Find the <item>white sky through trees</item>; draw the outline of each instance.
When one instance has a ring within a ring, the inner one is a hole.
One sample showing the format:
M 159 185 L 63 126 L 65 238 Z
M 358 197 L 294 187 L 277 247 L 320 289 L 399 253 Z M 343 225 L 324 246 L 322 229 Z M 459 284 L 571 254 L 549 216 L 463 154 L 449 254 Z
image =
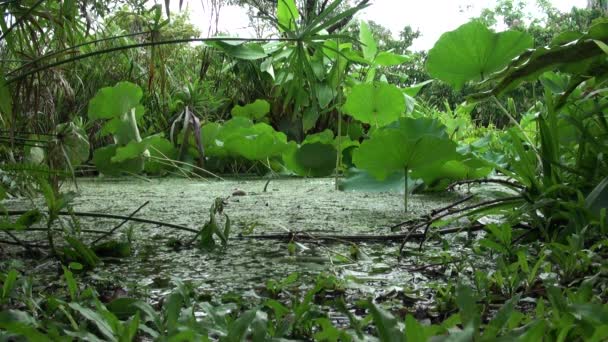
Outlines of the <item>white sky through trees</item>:
M 372 0 L 372 5 L 358 15 L 358 19 L 372 20 L 391 30 L 395 37 L 407 24 L 421 31 L 422 37 L 414 41 L 413 50 L 426 50 L 432 47 L 443 32 L 450 31 L 467 22 L 471 17 L 478 16 L 483 8 L 493 8 L 497 0 Z M 221 9 L 219 20 L 219 30 L 235 36 L 246 37 L 254 37 L 253 30 L 247 28 L 249 21 L 246 10 L 237 6 L 228 6 Z M 203 32 L 207 32 L 209 25 L 209 16 L 203 8 L 201 0 L 189 0 L 184 2 L 184 7 L 189 10 L 191 21 Z M 551 0 L 550 2 L 561 11 L 568 11 L 573 7 L 586 7 L 588 0 Z M 536 1 L 531 0 L 527 10 L 531 13 L 541 13 L 535 6 Z M 174 0 L 171 5 L 176 12 L 179 1 Z M 164 1 L 156 0 L 156 2 L 164 4 Z

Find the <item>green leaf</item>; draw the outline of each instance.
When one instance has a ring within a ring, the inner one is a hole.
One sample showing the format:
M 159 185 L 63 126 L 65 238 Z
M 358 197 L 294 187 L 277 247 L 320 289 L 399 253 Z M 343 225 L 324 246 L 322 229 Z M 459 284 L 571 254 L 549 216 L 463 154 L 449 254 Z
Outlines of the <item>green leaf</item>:
M 116 298 L 106 305 L 106 308 L 118 318 L 122 320 L 128 319 L 130 317 L 143 310 L 138 308 L 138 304 L 143 303 L 139 300 L 134 298 L 122 297 L 120 298 Z
M 93 162 L 100 173 L 112 176 L 119 176 L 122 172 L 133 173 L 137 174 L 143 170 L 144 164 L 144 158 L 140 157 L 123 161 L 123 162 L 116 163 L 112 162 L 112 159 L 115 155 L 118 147 L 115 145 L 109 145 L 95 150 L 93 154 Z
M 456 303 L 458 306 L 463 325 L 467 326 L 471 325 L 475 329 L 479 328 L 480 322 L 480 313 L 473 295 L 471 287 L 463 284 L 459 284 L 457 288 L 456 295 Z
M 270 104 L 264 100 L 258 99 L 251 103 L 244 106 L 237 105 L 232 109 L 231 114 L 236 117 L 236 116 L 240 116 L 248 118 L 252 120 L 260 120 L 270 112 Z
M 43 217 L 42 213 L 37 209 L 32 209 L 23 214 L 17 219 L 16 224 L 23 227 L 28 228 L 37 223 L 40 222 Z
M 230 132 L 228 137 L 224 142 L 224 146 L 230 153 L 238 155 L 250 160 L 265 160 L 268 158 L 282 154 L 287 147 L 287 137 L 281 132 L 277 132 L 270 126 L 264 123 L 259 123 L 255 125 L 247 128 L 237 128 Z
M 88 160 L 90 151 L 90 145 L 85 131 L 81 128 L 75 125 L 72 121 L 68 123 L 60 124 L 56 126 L 57 138 L 57 143 L 51 145 L 52 150 L 51 155 L 55 154 L 63 156 L 68 159 L 69 163 L 72 167 L 77 166 Z M 66 161 L 62 159 L 65 165 Z
M 379 52 L 375 59 L 374 64 L 387 67 L 400 65 L 410 61 L 411 57 L 404 55 L 400 55 L 389 52 Z
M 78 312 L 85 318 L 92 322 L 99 330 L 101 334 L 102 334 L 110 340 L 115 340 L 114 334 L 112 328 L 100 313 L 96 312 L 77 303 L 68 303 L 69 307 Z
M 519 31 L 508 31 L 495 33 L 478 21 L 473 21 L 459 27 L 454 31 L 444 33 L 429 53 L 426 66 L 428 73 L 433 77 L 448 83 L 457 89 L 461 89 L 466 82 L 484 80 L 494 73 L 501 70 L 514 58 L 533 46 L 533 37 L 526 33 Z
M 299 13 L 296 5 L 295 0 L 278 0 L 277 9 L 277 17 L 279 25 L 279 29 L 281 32 L 288 31 L 294 31 L 296 28 L 296 23 L 299 17 Z
M 377 45 L 368 24 L 364 21 L 360 21 L 360 27 L 359 40 L 361 41 L 362 45 L 363 56 L 367 61 L 372 62 L 376 56 L 377 52 Z
M 78 287 L 76 281 L 73 276 L 73 273 L 66 267 L 62 265 L 64 276 L 70 297 L 71 301 L 74 302 L 77 300 L 78 291 Z
M 146 159 L 144 167 L 144 171 L 148 174 L 157 175 L 163 174 L 164 172 L 173 168 L 171 161 L 178 158 L 178 151 L 169 140 L 159 135 L 145 138 L 148 145 L 148 150 L 150 154 L 150 158 Z
M 0 75 L 0 119 L 4 115 L 5 117 L 10 118 L 12 114 L 13 107 L 13 103 L 11 94 L 10 89 L 2 75 Z
M 424 327 L 410 314 L 408 314 L 405 319 L 405 328 L 406 340 L 407 342 L 426 341 L 428 340 L 428 336 L 426 334 Z
M 389 192 L 398 193 L 403 191 L 404 179 L 404 173 L 402 170 L 393 173 L 381 181 L 372 176 L 367 172 L 354 168 L 350 168 L 346 173 L 344 178 L 340 181 L 339 188 L 343 191 L 354 191 L 377 192 Z
M 400 342 L 404 341 L 404 336 L 399 329 L 397 319 L 389 313 L 375 305 L 373 302 L 368 302 L 367 306 L 373 319 L 379 337 L 381 341 L 388 342 Z
M 383 180 L 391 174 L 405 169 L 414 170 L 442 161 L 447 161 L 461 158 L 456 151 L 456 143 L 442 136 L 441 130 L 419 131 L 416 127 L 434 127 L 425 122 L 429 119 L 418 119 L 404 118 L 399 120 L 397 129 L 392 127 L 381 129 L 375 132 L 370 139 L 362 143 L 360 147 L 353 153 L 353 162 L 359 168 L 367 171 L 379 180 Z
M 105 257 L 124 258 L 129 257 L 132 253 L 131 243 L 128 241 L 109 241 L 101 244 L 96 245 L 91 248 L 94 253 L 100 257 Z
M 256 60 L 268 57 L 268 55 L 262 46 L 258 44 L 253 43 L 245 44 L 241 43 L 237 45 L 231 44 L 227 42 L 221 41 L 218 41 L 207 44 L 211 46 L 216 47 L 222 51 L 230 56 L 238 59 L 247 60 Z
M 408 95 L 411 97 L 415 97 L 420 91 L 425 86 L 433 82 L 435 80 L 430 80 L 424 81 L 403 89 L 404 94 Z
M 405 110 L 405 99 L 403 93 L 395 86 L 384 83 L 376 83 L 372 84 L 361 84 L 354 86 L 345 103 L 343 111 L 360 121 L 378 126 L 383 126 L 397 120 Z
M 333 144 L 328 144 L 317 142 L 312 143 L 307 143 L 302 145 L 298 148 L 292 148 L 290 151 L 283 154 L 283 159 L 288 169 L 301 176 L 308 177 L 318 177 L 329 176 L 334 172 L 336 165 L 336 160 L 337 152 Z
M 113 87 L 106 87 L 99 90 L 94 98 L 90 100 L 88 108 L 88 117 L 93 120 L 98 119 L 108 119 L 119 118 L 126 113 L 130 111 L 138 105 L 143 95 L 142 89 L 138 85 L 128 82 L 120 82 Z
M 2 295 L 2 302 L 6 302 L 11 294 L 15 286 L 18 275 L 17 271 L 13 269 L 11 269 L 6 275 L 3 282 Z

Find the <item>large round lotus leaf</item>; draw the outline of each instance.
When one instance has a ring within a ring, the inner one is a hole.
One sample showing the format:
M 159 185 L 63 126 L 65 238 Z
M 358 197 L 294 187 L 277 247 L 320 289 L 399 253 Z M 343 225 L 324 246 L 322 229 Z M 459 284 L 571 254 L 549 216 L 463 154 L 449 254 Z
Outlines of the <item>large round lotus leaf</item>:
M 378 180 L 365 171 L 354 168 L 350 168 L 346 173 L 344 178 L 340 182 L 339 189 L 343 191 L 355 191 L 376 192 L 380 192 L 403 193 L 404 189 L 404 171 L 396 171 L 383 180 Z M 410 192 L 415 189 L 416 181 L 409 179 L 409 184 L 414 186 L 409 187 Z
M 435 45 L 429 52 L 426 67 L 428 73 L 433 77 L 441 80 L 460 90 L 467 81 L 476 81 L 485 79 L 493 73 L 502 69 L 513 59 L 528 49 L 533 47 L 533 37 L 522 31 L 508 31 L 495 33 L 477 20 L 463 25 L 457 29 L 443 34 Z
M 350 115 L 360 121 L 379 126 L 383 126 L 397 120 L 405 110 L 405 99 L 403 93 L 395 86 L 385 83 L 375 83 L 373 84 L 361 84 L 354 86 L 343 108 L 344 112 Z
M 248 118 L 254 120 L 260 120 L 269 113 L 270 109 L 270 105 L 267 101 L 258 99 L 254 102 L 243 106 L 237 105 L 232 109 L 231 114 L 235 117 L 239 116 Z
M 310 177 L 321 177 L 331 175 L 335 169 L 336 163 L 337 152 L 335 148 L 332 144 L 325 144 L 318 142 L 304 144 L 298 148 L 293 148 L 291 149 L 283 155 L 283 159 L 288 169 L 301 176 Z
M 115 163 L 110 160 L 116 155 L 117 145 L 109 145 L 95 150 L 93 154 L 93 162 L 99 172 L 106 175 L 118 176 L 123 172 L 133 173 L 136 174 L 141 172 L 144 167 L 144 157 L 139 157 L 123 161 L 124 162 Z
M 376 131 L 369 140 L 363 142 L 353 155 L 353 161 L 357 168 L 365 170 L 381 181 L 394 172 L 405 169 L 412 170 L 442 161 L 447 161 L 460 158 L 456 150 L 457 145 L 449 139 L 427 134 L 415 136 L 408 135 L 410 128 L 405 125 L 404 120 L 399 128 L 387 128 Z
M 160 136 L 153 136 L 146 139 L 150 156 L 145 162 L 144 171 L 149 174 L 153 174 L 157 175 L 173 168 L 170 161 L 177 159 L 178 151 L 169 140 Z M 160 161 L 156 158 L 164 159 L 164 161 Z
M 401 118 L 387 127 L 388 128 L 393 128 L 398 129 L 403 132 L 404 135 L 411 139 L 427 135 L 431 135 L 440 138 L 448 138 L 447 127 L 438 120 L 429 118 L 411 118 Z
M 283 133 L 277 132 L 270 126 L 264 123 L 260 123 L 250 127 L 235 129 L 233 133 L 224 142 L 225 149 L 234 155 L 238 155 L 250 160 L 264 160 L 270 157 L 280 155 L 287 147 L 287 138 Z
M 454 181 L 468 179 L 478 179 L 487 176 L 494 168 L 487 162 L 473 156 L 469 156 L 462 160 L 451 160 L 446 162 L 430 164 L 428 167 L 422 167 L 412 172 L 412 177 L 422 179 L 424 183 L 430 186 L 443 179 Z
M 129 82 L 120 82 L 113 87 L 106 87 L 99 90 L 94 98 L 90 100 L 88 108 L 88 115 L 90 119 L 107 119 L 118 118 L 138 105 L 143 95 L 141 88 L 137 85 Z

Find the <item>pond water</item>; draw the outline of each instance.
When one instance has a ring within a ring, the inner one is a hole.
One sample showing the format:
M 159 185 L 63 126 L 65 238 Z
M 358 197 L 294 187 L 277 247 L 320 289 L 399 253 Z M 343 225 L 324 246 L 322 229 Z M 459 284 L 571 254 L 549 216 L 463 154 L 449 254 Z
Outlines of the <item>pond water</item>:
M 310 286 L 313 278 L 322 273 L 332 274 L 340 278 L 351 295 L 360 297 L 390 293 L 397 289 L 422 302 L 430 301 L 429 282 L 441 282 L 461 271 L 451 264 L 435 269 L 412 272 L 412 268 L 441 260 L 448 255 L 458 258 L 459 254 L 469 252 L 459 241 L 466 241 L 466 234 L 450 236 L 450 248 L 435 241 L 427 243 L 419 254 L 418 243 L 406 246 L 409 256 L 398 262 L 397 257 L 398 243 L 367 243 L 357 244 L 363 257 L 356 260 L 349 259 L 350 244 L 305 243 L 298 245 L 295 255 L 291 254 L 285 241 L 238 239 L 238 235 L 244 233 L 262 234 L 295 231 L 316 234 L 391 234 L 389 226 L 426 213 L 435 208 L 446 206 L 462 197 L 456 193 L 410 196 L 408 215 L 403 212 L 402 194 L 394 193 L 343 192 L 334 190 L 333 179 L 276 179 L 269 184 L 267 192 L 262 192 L 266 181 L 253 179 L 210 181 L 167 178 L 151 180 L 92 178 L 78 180 L 79 193 L 74 202 L 74 209 L 78 211 L 128 215 L 143 203 L 150 201 L 135 217 L 162 221 L 198 229 L 209 219 L 209 209 L 216 198 L 224 198 L 227 204 L 224 211 L 230 217 L 232 238 L 227 248 L 219 248 L 211 252 L 203 252 L 194 247 L 176 250 L 167 244 L 171 240 L 189 241 L 193 234 L 164 227 L 137 223 L 125 225 L 121 230 L 131 225 L 134 233 L 134 253 L 131 257 L 106 263 L 91 276 L 113 278 L 142 289 L 153 298 L 158 298 L 171 290 L 171 278 L 178 278 L 189 282 L 204 293 L 219 295 L 234 293 L 254 300 L 269 279 L 281 280 L 296 271 L 300 274 L 301 286 Z M 109 230 L 120 222 L 115 220 L 79 218 L 83 228 Z M 6 204 L 9 209 L 23 208 L 27 203 L 13 199 Z M 237 190 L 246 194 L 241 196 L 230 196 Z M 453 248 L 456 242 L 462 247 Z

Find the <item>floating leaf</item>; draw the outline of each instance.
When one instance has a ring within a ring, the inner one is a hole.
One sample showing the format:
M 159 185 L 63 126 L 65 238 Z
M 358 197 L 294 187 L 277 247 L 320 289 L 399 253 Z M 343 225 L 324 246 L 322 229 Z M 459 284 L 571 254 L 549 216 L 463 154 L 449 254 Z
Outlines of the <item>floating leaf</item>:
M 429 52 L 426 68 L 431 76 L 450 84 L 456 89 L 460 89 L 466 82 L 484 80 L 492 74 L 502 69 L 514 58 L 518 56 L 526 50 L 533 47 L 533 37 L 522 31 L 508 31 L 495 33 L 478 21 L 473 21 L 461 26 L 457 29 L 443 34 L 435 45 Z
M 237 116 L 245 117 L 254 120 L 260 120 L 270 112 L 270 104 L 264 100 L 259 99 L 254 102 L 243 106 L 237 105 L 232 109 L 231 114 L 236 117 Z
M 376 83 L 372 84 L 362 84 L 356 85 L 348 96 L 347 100 L 343 108 L 344 112 L 361 121 L 379 126 L 383 126 L 397 120 L 405 110 L 405 99 L 401 91 L 395 86 L 384 83 Z

